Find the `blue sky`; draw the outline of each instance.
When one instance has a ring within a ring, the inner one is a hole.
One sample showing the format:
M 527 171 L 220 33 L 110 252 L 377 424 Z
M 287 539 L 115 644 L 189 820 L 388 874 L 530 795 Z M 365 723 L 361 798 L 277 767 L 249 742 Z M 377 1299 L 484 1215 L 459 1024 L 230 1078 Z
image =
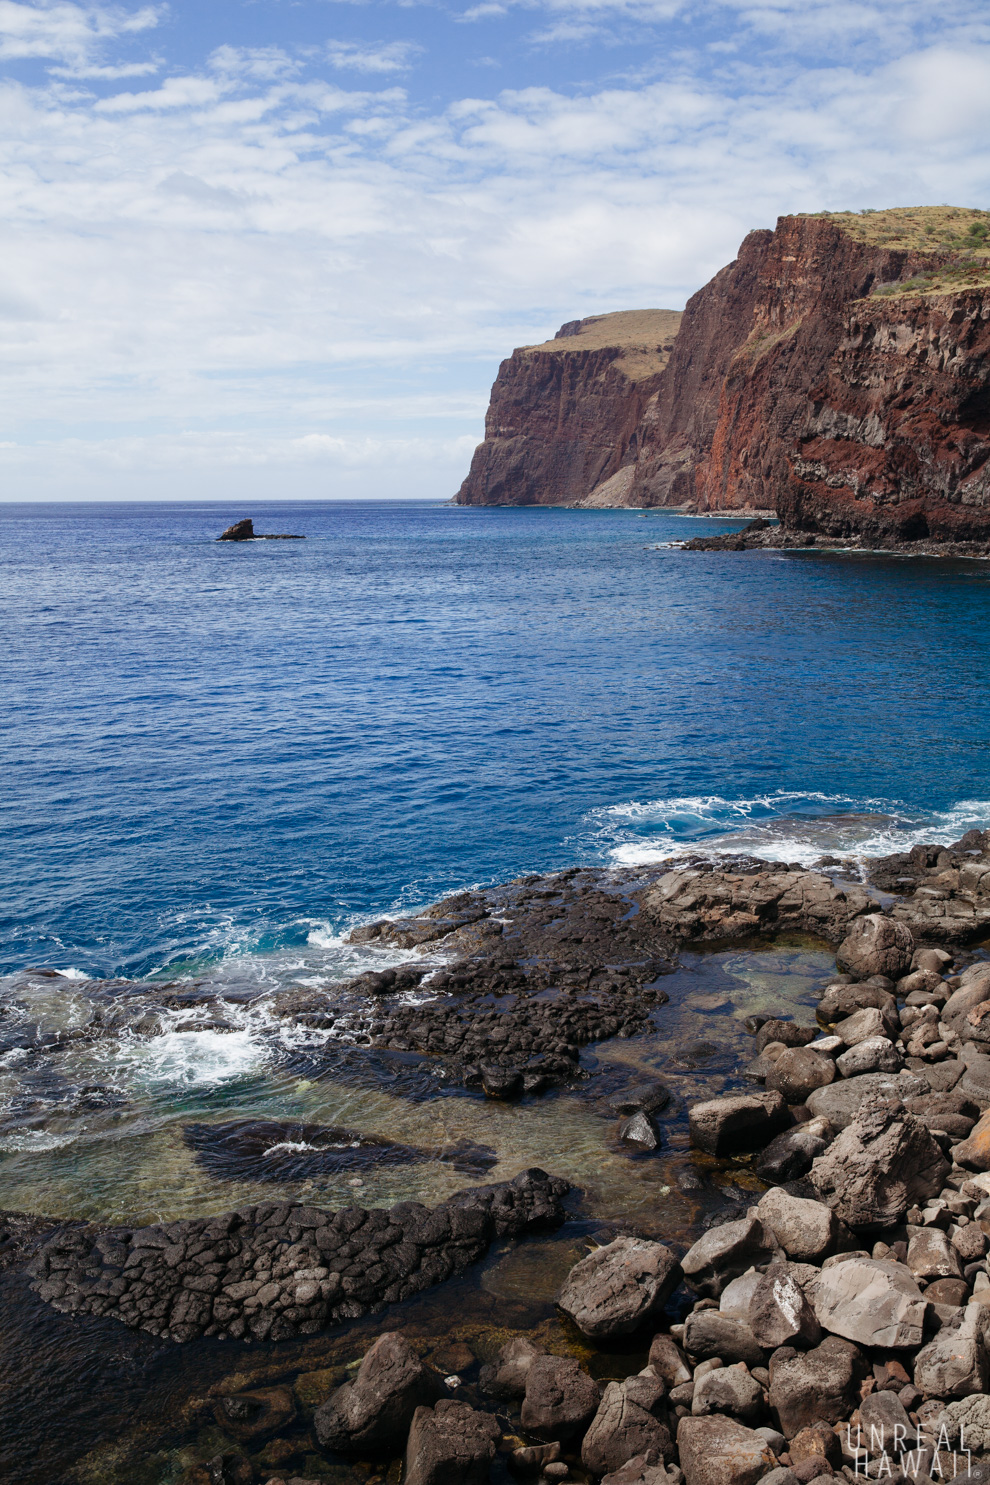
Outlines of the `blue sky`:
M 676 308 L 733 255 L 742 235 L 788 211 L 938 203 L 990 206 L 990 16 L 984 0 L 684 3 L 666 0 L 266 0 L 135 5 L 0 2 L 0 241 L 0 494 L 4 500 L 450 496 L 466 470 L 499 360 L 516 345 L 546 338 L 567 318 L 646 305 Z

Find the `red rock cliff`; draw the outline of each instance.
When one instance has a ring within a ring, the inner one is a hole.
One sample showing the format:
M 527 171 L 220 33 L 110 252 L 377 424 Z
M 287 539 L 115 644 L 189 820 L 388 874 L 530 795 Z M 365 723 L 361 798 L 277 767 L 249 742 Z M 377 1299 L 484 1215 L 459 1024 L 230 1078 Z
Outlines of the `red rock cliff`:
M 478 448 L 457 499 L 460 504 L 505 505 L 598 503 L 621 504 L 632 478 L 636 431 L 651 398 L 656 394 L 680 319 L 678 312 L 648 309 L 598 316 L 565 325 L 554 339 L 542 345 L 517 349 L 501 366 L 492 391 L 484 441 Z
M 582 408 L 580 378 L 573 382 L 568 420 L 584 428 L 582 447 L 597 449 L 597 503 L 661 506 L 693 502 L 702 510 L 775 507 L 786 524 L 808 531 L 906 538 L 984 539 L 990 535 L 990 277 L 987 253 L 990 214 L 944 208 L 916 208 L 864 214 L 781 218 L 775 230 L 750 233 L 737 258 L 689 301 L 667 363 L 643 401 L 628 399 L 625 415 L 614 398 L 594 440 L 595 408 Z M 514 422 L 520 466 L 495 502 L 473 487 L 478 503 L 518 503 L 511 489 L 539 490 L 546 466 L 540 391 L 527 402 L 522 382 L 515 382 Z M 502 365 L 503 400 L 509 390 L 511 361 Z

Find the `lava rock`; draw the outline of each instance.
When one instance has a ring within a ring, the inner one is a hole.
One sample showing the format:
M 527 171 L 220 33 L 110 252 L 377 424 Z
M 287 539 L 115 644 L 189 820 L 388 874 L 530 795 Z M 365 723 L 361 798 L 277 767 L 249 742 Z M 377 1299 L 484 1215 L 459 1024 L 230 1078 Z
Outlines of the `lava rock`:
M 749 1305 L 749 1327 L 760 1346 L 769 1351 L 788 1344 L 808 1348 L 821 1340 L 821 1330 L 815 1313 L 796 1278 L 785 1263 L 772 1263 L 758 1280 Z
M 809 1095 L 817 1089 L 833 1082 L 836 1075 L 836 1064 L 831 1057 L 825 1056 L 809 1047 L 787 1048 L 775 1061 L 765 1080 L 767 1090 L 779 1092 L 789 1104 L 804 1103 Z
M 609 1339 L 630 1334 L 659 1313 L 682 1277 L 681 1268 L 674 1254 L 662 1244 L 621 1235 L 572 1267 L 558 1296 L 557 1304 L 574 1322 L 585 1336 L 595 1340 Z
M 733 1417 L 744 1423 L 754 1426 L 765 1412 L 763 1390 L 744 1365 L 737 1364 L 719 1368 L 702 1377 L 695 1386 L 691 1406 L 692 1416 L 705 1416 L 716 1413 Z
M 583 1432 L 596 1414 L 601 1398 L 601 1387 L 582 1370 L 575 1358 L 555 1356 L 539 1356 L 532 1362 L 527 1376 L 526 1391 L 521 1413 L 522 1428 L 539 1438 L 565 1440 Z
M 342 1452 L 356 1452 L 364 1449 L 385 1450 L 404 1442 L 417 1409 L 435 1402 L 444 1392 L 442 1380 L 432 1369 L 424 1365 L 401 1334 L 387 1331 L 376 1340 L 363 1359 L 354 1381 L 341 1386 L 314 1413 L 314 1428 L 321 1446 Z
M 792 1438 L 802 1429 L 820 1420 L 833 1424 L 849 1416 L 857 1402 L 859 1382 L 867 1364 L 856 1346 L 835 1336 L 826 1336 L 819 1346 L 804 1353 L 786 1347 L 771 1357 L 769 1401 L 779 1420 L 781 1429 L 787 1438 Z
M 669 1390 L 675 1387 L 691 1381 L 692 1371 L 683 1350 L 671 1336 L 661 1333 L 654 1337 L 649 1353 L 648 1362 L 649 1366 Z
M 889 1226 L 902 1220 L 908 1208 L 940 1193 L 950 1167 L 941 1150 L 923 1124 L 894 1100 L 868 1099 L 859 1114 L 813 1164 L 810 1179 L 819 1195 L 848 1226 Z
M 896 981 L 909 970 L 914 950 L 914 938 L 906 925 L 879 913 L 871 913 L 855 919 L 836 953 L 836 961 L 842 969 L 861 979 L 867 979 L 874 975 L 882 975 Z
M 409 1433 L 405 1456 L 404 1485 L 485 1485 L 502 1431 L 501 1425 L 494 1416 L 476 1411 L 466 1403 L 451 1399 L 440 1399 L 433 1409 L 423 1406 L 416 1409 Z
M 788 1257 L 799 1262 L 818 1263 L 836 1248 L 842 1228 L 833 1211 L 823 1203 L 795 1196 L 778 1188 L 766 1192 L 757 1204 L 756 1213 L 759 1219 L 771 1233 Z
M 706 1417 L 687 1416 L 681 1419 L 677 1431 L 677 1442 L 681 1467 L 688 1485 L 753 1485 L 774 1465 L 774 1457 L 765 1439 L 734 1419 L 719 1415 Z
M 773 1235 L 758 1218 L 747 1217 L 710 1229 L 694 1244 L 682 1260 L 683 1273 L 690 1287 L 705 1297 L 718 1298 L 726 1284 L 752 1267 L 768 1262 L 779 1248 Z
M 781 1184 L 798 1179 L 808 1173 L 814 1160 L 824 1152 L 834 1135 L 831 1125 L 825 1119 L 812 1119 L 776 1136 L 754 1160 L 753 1169 L 762 1180 Z
M 602 1475 L 617 1470 L 633 1456 L 655 1450 L 666 1462 L 673 1458 L 672 1440 L 663 1418 L 665 1389 L 653 1374 L 631 1376 L 622 1382 L 612 1382 L 607 1385 L 598 1409 L 585 1437 L 581 1452 L 582 1463 L 591 1474 Z
M 987 1392 L 988 1360 L 984 1338 L 985 1308 L 978 1303 L 967 1305 L 958 1324 L 944 1326 L 930 1343 L 920 1350 L 915 1360 L 914 1383 L 916 1388 L 928 1397 L 947 1398 L 960 1398 Z
M 789 1117 L 785 1100 L 780 1093 L 771 1091 L 741 1095 L 732 1095 L 695 1104 L 689 1112 L 690 1137 L 693 1145 L 707 1153 L 718 1156 L 762 1146 L 788 1122 Z
M 744 1362 L 750 1367 L 763 1365 L 766 1353 L 747 1323 L 710 1309 L 693 1311 L 685 1321 L 684 1340 L 688 1353 L 702 1360 L 717 1358 L 729 1363 Z
M 883 1260 L 851 1258 L 822 1269 L 810 1292 L 817 1319 L 825 1330 L 864 1346 L 892 1348 L 915 1347 L 921 1344 L 926 1302 L 914 1277 L 903 1264 Z

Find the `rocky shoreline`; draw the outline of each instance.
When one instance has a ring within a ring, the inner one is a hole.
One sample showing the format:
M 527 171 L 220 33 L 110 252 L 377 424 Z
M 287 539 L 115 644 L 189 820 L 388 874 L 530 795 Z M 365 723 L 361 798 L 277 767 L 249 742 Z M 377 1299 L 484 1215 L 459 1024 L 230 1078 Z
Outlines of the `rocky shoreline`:
M 880 539 L 867 535 L 831 534 L 825 530 L 811 531 L 771 523 L 759 517 L 738 531 L 711 537 L 697 537 L 679 544 L 680 549 L 688 551 L 733 551 L 814 549 L 832 552 L 890 553 L 907 556 L 929 556 L 982 559 L 990 558 L 990 542 L 979 540 L 958 541 L 925 539 L 908 540 L 886 532 Z
M 475 1264 L 490 1246 L 561 1228 L 575 1210 L 564 1180 L 536 1169 L 428 1206 L 331 1210 L 273 1201 L 220 1216 L 129 1229 L 4 1215 L 1 1253 L 45 1305 L 70 1317 L 100 1317 L 182 1344 L 202 1338 L 285 1342 L 335 1329 L 390 1305 L 388 1325 L 348 1372 L 330 1368 L 319 1385 L 227 1386 L 213 1396 L 218 1452 L 187 1463 L 180 1485 L 368 1479 L 450 1485 L 504 1478 L 634 1485 L 804 1485 L 820 1476 L 990 1479 L 990 1272 L 990 965 L 978 947 L 990 931 L 990 834 L 973 831 L 950 847 L 924 846 L 867 865 L 824 859 L 815 870 L 751 859 L 666 862 L 653 871 L 570 871 L 458 896 L 413 917 L 366 924 L 353 938 L 419 950 L 423 963 L 362 975 L 337 992 L 293 991 L 276 998 L 275 1013 L 334 1024 L 370 1056 L 418 1053 L 438 1086 L 454 1083 L 496 1102 L 534 1100 L 581 1079 L 644 1158 L 663 1145 L 668 1089 L 655 1077 L 636 1086 L 578 1066 L 581 1046 L 641 1034 L 666 998 L 662 984 L 684 946 L 767 943 L 783 933 L 810 933 L 835 947 L 837 968 L 807 1025 L 782 1015 L 751 1017 L 752 1053 L 735 1090 L 691 1102 L 688 1126 L 697 1185 L 721 1170 L 747 1183 L 750 1205 L 722 1202 L 688 1244 L 662 1240 L 630 1223 L 599 1225 L 597 1247 L 572 1267 L 556 1297 L 568 1355 L 536 1333 L 449 1343 L 442 1367 L 417 1337 L 401 1333 L 404 1302 Z

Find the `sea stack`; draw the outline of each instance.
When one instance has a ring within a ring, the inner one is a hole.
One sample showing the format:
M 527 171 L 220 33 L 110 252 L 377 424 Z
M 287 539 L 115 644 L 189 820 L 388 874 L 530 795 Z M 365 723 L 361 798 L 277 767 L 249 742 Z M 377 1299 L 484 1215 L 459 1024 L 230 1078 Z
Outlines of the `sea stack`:
M 250 517 L 235 523 L 223 531 L 217 541 L 283 540 L 305 539 L 302 535 L 282 533 L 278 534 L 255 533 L 253 526 L 253 521 Z

